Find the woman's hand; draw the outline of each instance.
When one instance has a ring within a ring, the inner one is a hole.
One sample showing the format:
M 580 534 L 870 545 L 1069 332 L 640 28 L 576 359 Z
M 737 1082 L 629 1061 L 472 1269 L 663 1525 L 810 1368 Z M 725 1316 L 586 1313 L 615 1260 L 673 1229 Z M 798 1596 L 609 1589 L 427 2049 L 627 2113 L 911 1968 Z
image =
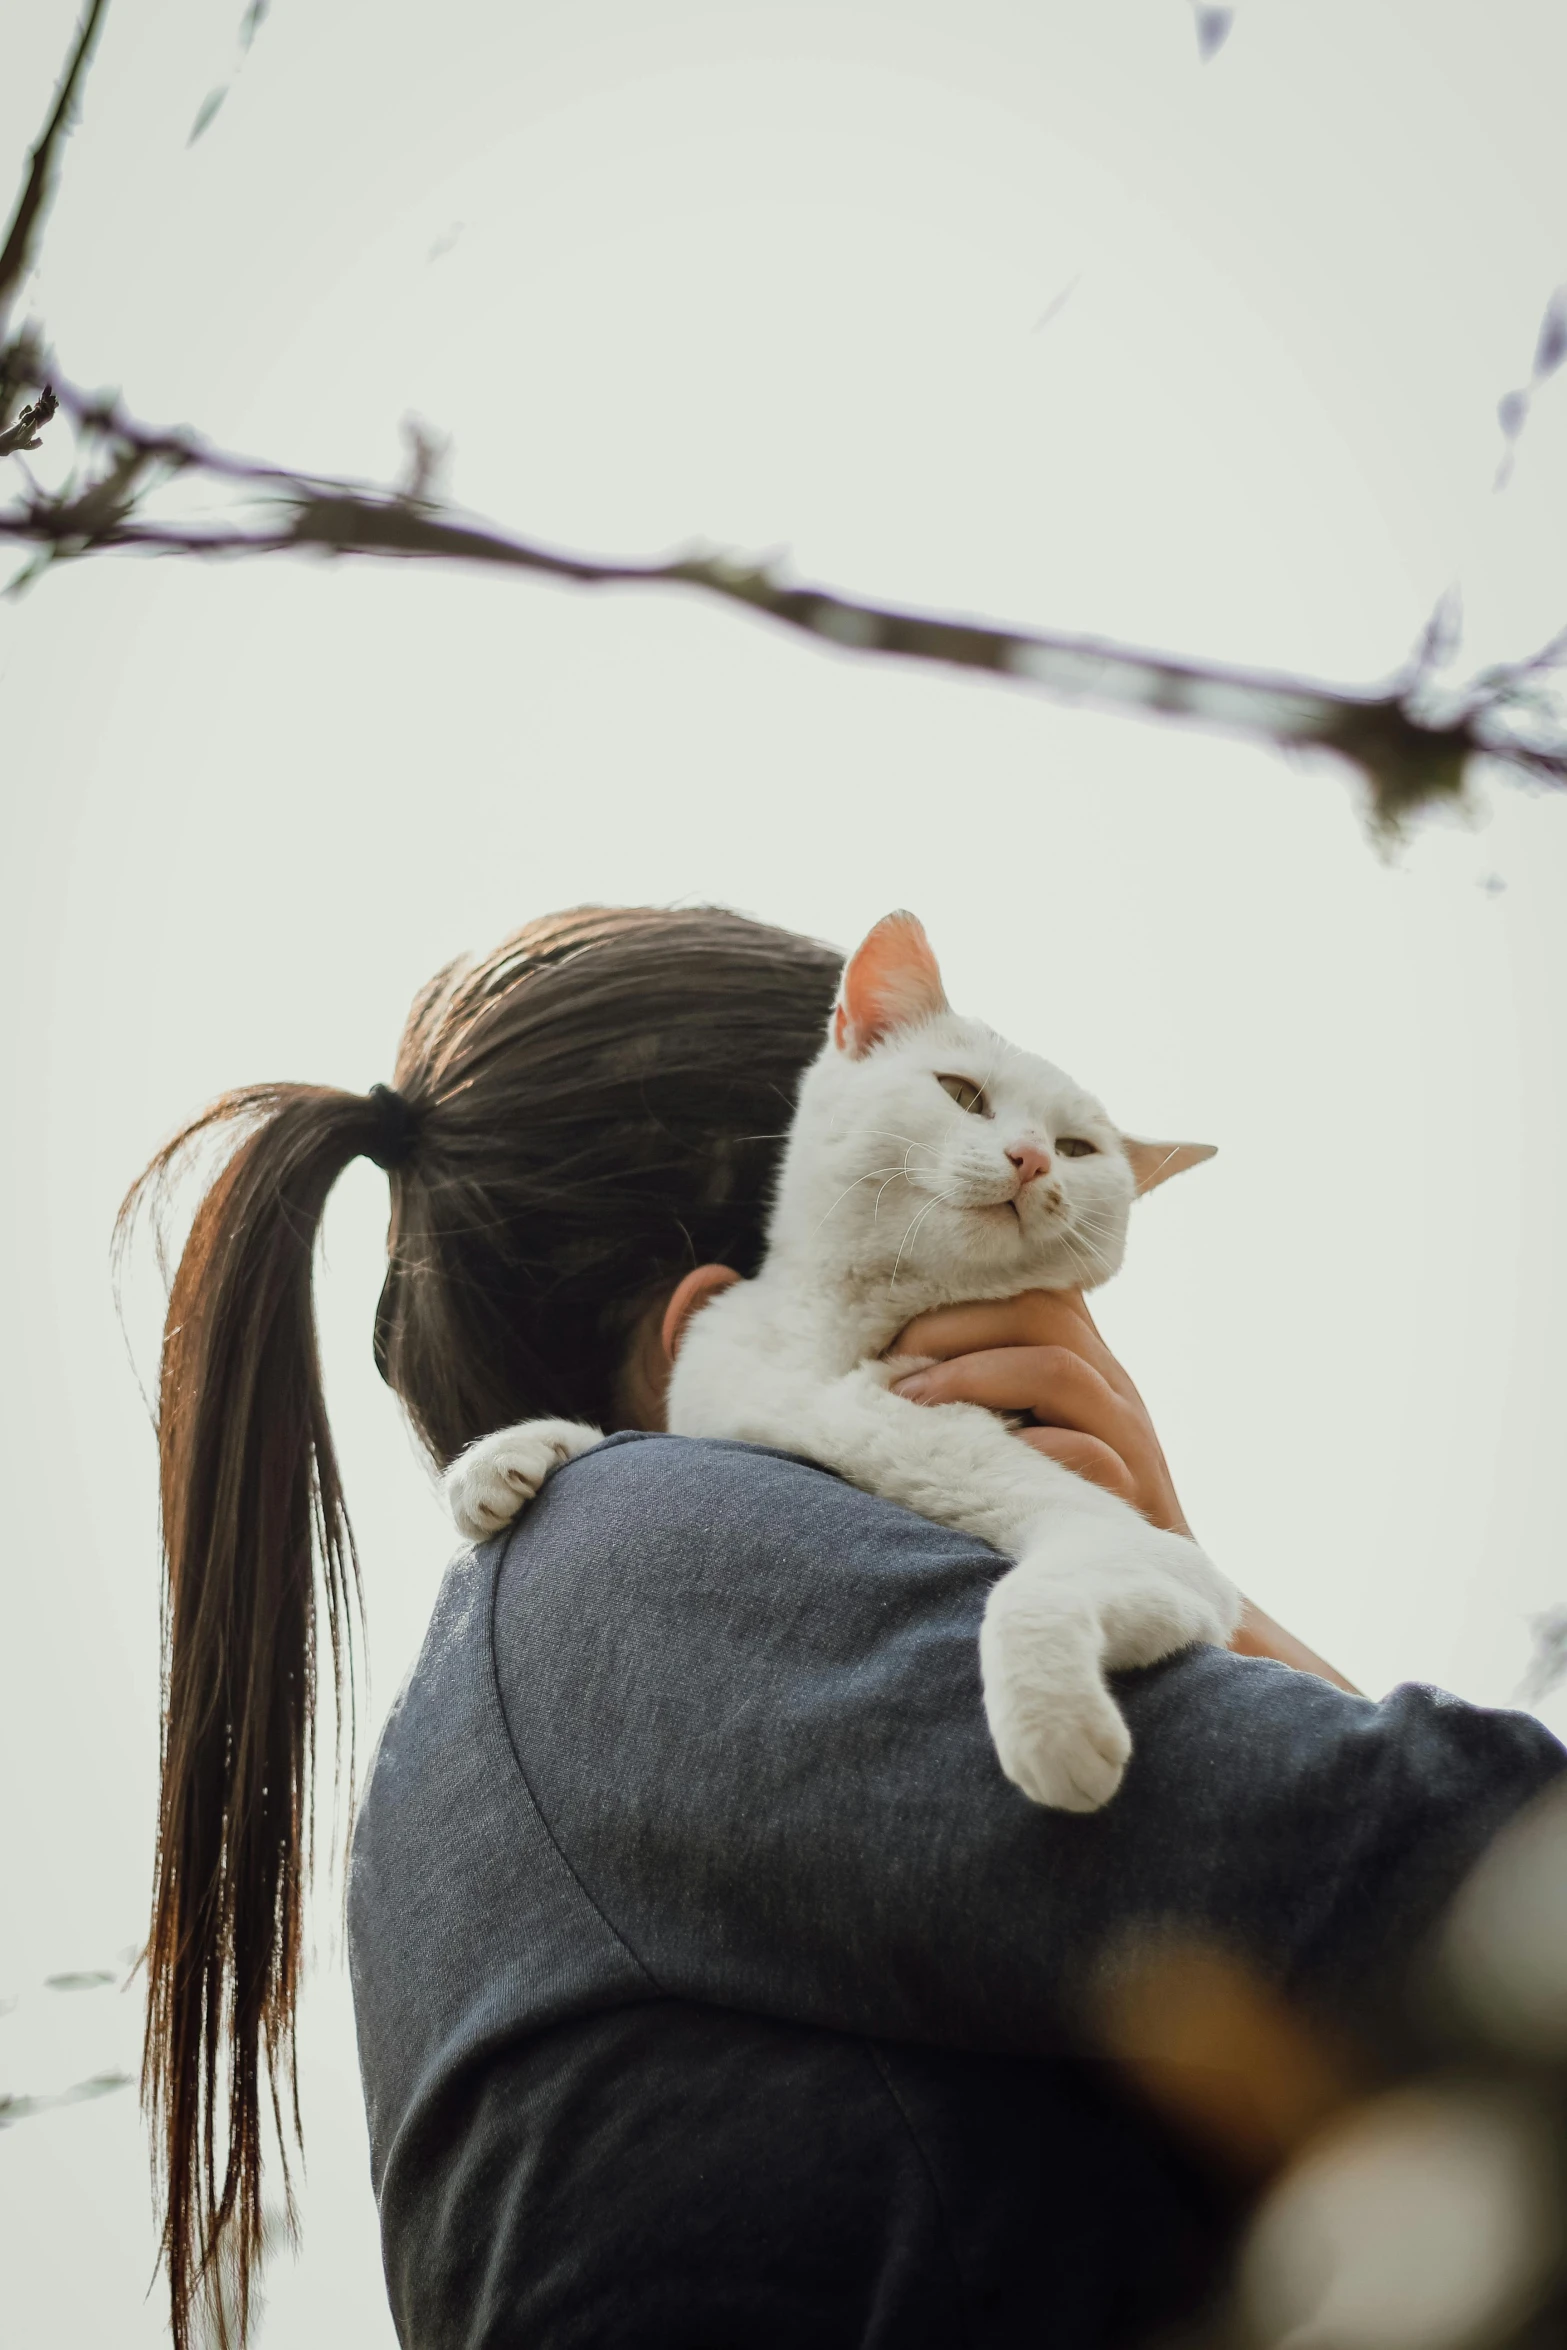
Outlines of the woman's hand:
M 1079 1291 L 1030 1291 L 1006 1301 L 941 1308 L 911 1321 L 887 1349 L 889 1354 L 939 1357 L 933 1367 L 896 1383 L 895 1391 L 918 1403 L 973 1402 L 999 1412 L 1024 1414 L 1029 1423 L 1018 1430 L 1019 1439 L 1128 1502 L 1154 1525 L 1186 1536 L 1190 1533 L 1150 1417 L 1132 1381 L 1104 1343 Z
M 999 1303 L 953 1306 L 916 1317 L 894 1340 L 887 1353 L 938 1357 L 934 1367 L 896 1382 L 894 1391 L 920 1403 L 973 1402 L 999 1412 L 1028 1416 L 1017 1437 L 1124 1500 L 1157 1527 L 1191 1537 L 1169 1470 L 1145 1406 L 1131 1379 L 1103 1342 L 1080 1292 L 1029 1292 Z M 1239 1654 L 1270 1657 L 1359 1694 L 1346 1678 L 1249 1601 L 1230 1646 Z

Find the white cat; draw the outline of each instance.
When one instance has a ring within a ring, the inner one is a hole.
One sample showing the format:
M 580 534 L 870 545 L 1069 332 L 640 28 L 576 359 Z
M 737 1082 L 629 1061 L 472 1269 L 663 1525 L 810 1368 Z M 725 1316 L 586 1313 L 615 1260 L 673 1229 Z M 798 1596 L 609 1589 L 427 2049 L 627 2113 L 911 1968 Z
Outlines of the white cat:
M 979 1641 L 984 1708 L 1002 1770 L 1038 1804 L 1091 1812 L 1115 1793 L 1131 1749 L 1128 1730 L 1104 1682 L 1104 1671 L 1149 1664 L 1193 1642 L 1226 1643 L 1240 1614 L 1240 1597 L 1192 1540 L 1153 1528 L 1131 1507 L 1017 1440 L 997 1417 L 971 1403 L 920 1406 L 888 1390 L 917 1364 L 881 1351 L 915 1314 L 943 1304 L 1102 1283 L 1120 1267 L 1132 1198 L 1213 1153 L 1207 1145 L 1157 1145 L 1123 1137 L 1099 1103 L 1057 1069 L 950 1009 L 922 926 L 901 912 L 881 921 L 847 964 L 825 1047 L 802 1081 L 760 1273 L 719 1293 L 688 1325 L 669 1384 L 667 1426 L 676 1435 L 738 1439 L 805 1454 L 865 1489 L 981 1539 L 1015 1562 L 990 1590 Z M 533 1421 L 478 1441 L 450 1467 L 445 1486 L 460 1529 L 474 1540 L 491 1535 L 531 1499 L 552 1468 L 598 1441 L 599 1431 L 565 1421 Z

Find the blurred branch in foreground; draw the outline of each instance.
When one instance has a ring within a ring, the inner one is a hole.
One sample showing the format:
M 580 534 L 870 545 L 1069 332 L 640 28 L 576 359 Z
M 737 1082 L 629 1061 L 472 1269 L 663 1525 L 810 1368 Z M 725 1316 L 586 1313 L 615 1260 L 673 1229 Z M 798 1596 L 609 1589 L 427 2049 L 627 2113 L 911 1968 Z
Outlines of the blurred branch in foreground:
M 20 498 L 0 511 L 0 535 L 41 550 L 12 586 L 32 581 L 50 562 L 119 550 L 209 559 L 289 553 L 447 561 L 514 569 L 576 585 L 693 588 L 760 613 L 851 654 L 898 657 L 994 674 L 1100 710 L 1175 720 L 1293 750 L 1330 751 L 1359 769 L 1368 784 L 1373 827 L 1390 835 L 1419 807 L 1461 797 L 1472 764 L 1487 760 L 1555 788 L 1567 787 L 1567 713 L 1551 687 L 1567 655 L 1567 634 L 1524 662 L 1488 670 L 1458 689 L 1439 687 L 1435 672 L 1446 650 L 1433 627 L 1406 671 L 1379 690 L 1340 688 L 1290 676 L 1151 654 L 1113 643 L 900 609 L 791 580 L 778 564 L 701 548 L 654 561 L 602 559 L 546 546 L 428 496 L 430 442 L 416 435 L 409 481 L 398 487 L 313 475 L 224 453 L 192 433 L 147 427 L 110 395 L 89 395 L 69 385 L 36 346 L 14 346 L 0 364 L 50 378 L 76 432 L 77 465 L 58 491 L 29 482 Z M 221 492 L 216 511 L 168 510 L 169 486 L 198 479 Z
M 1233 27 L 1234 7 L 1207 5 L 1205 0 L 1192 0 L 1200 61 L 1206 65 L 1216 56 L 1228 38 Z
M 1098 2018 L 1098 2041 L 1140 2091 L 1255 2206 L 1229 2288 L 1216 2308 L 1169 2350 L 1561 2350 L 1567 2326 L 1567 1797 L 1559 1788 L 1543 1796 L 1492 1844 L 1458 1894 L 1418 1979 L 1393 1991 L 1378 2029 L 1355 2045 L 1304 2012 L 1233 1954 L 1173 1938 L 1128 1951 L 1108 1976 Z

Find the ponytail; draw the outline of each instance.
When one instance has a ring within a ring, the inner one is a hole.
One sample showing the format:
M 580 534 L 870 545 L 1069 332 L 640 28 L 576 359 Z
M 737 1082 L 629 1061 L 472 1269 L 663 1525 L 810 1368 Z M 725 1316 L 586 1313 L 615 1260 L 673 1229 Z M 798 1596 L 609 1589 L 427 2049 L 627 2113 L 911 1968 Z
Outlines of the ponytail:
M 156 1158 L 125 1200 L 116 1234 L 122 1241 L 142 1204 L 157 1206 L 202 1139 L 238 1132 L 239 1140 L 202 1199 L 172 1283 L 161 1360 L 158 1431 L 164 1562 L 161 1776 L 142 2088 L 152 2127 L 175 2350 L 188 2350 L 199 2297 L 225 2340 L 229 2307 L 244 2342 L 250 2280 L 261 2246 L 262 2071 L 280 2142 L 300 2139 L 293 2033 L 300 1969 L 303 1896 L 310 1863 L 319 1584 L 324 1600 L 334 1700 L 353 1693 L 350 1613 L 359 1603 L 358 1569 L 324 1405 L 312 1294 L 313 1247 L 331 1184 L 356 1155 L 384 1156 L 384 1101 L 325 1088 L 277 1085 L 228 1094 L 187 1127 Z
M 249 2285 L 261 2248 L 261 2153 L 266 2101 L 282 2142 L 299 2139 L 293 2036 L 311 1829 L 318 1607 L 323 1601 L 334 1697 L 352 1696 L 351 1624 L 359 1576 L 324 1406 L 310 1282 L 315 1240 L 332 1182 L 361 1153 L 393 1173 L 387 1269 L 375 1330 L 376 1359 L 433 1461 L 444 1464 L 476 1437 L 530 1416 L 616 1421 L 621 1367 L 635 1313 L 699 1261 L 755 1269 L 778 1152 L 800 1075 L 820 1046 L 842 959 L 830 948 L 719 909 L 581 908 L 530 924 L 486 957 L 452 964 L 417 997 L 396 1061 L 396 1092 L 271 1085 L 225 1095 L 158 1154 L 121 1209 L 121 1242 L 144 1204 L 156 1213 L 196 1154 L 216 1143 L 228 1152 L 201 1200 L 172 1284 L 162 1356 L 158 1420 L 165 1567 L 162 1765 L 142 2089 L 152 2125 L 175 2350 L 189 2350 L 202 2317 L 221 2342 L 244 2337 Z

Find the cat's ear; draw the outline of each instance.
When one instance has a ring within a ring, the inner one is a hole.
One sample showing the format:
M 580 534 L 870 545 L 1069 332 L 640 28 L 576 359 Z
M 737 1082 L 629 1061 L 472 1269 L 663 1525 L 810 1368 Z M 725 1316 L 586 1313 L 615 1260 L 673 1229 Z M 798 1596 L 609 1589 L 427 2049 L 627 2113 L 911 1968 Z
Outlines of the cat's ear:
M 1140 1197 L 1170 1178 L 1215 1156 L 1217 1146 L 1194 1143 L 1167 1143 L 1122 1136 L 1122 1143 L 1136 1180 L 1137 1193 Z
M 899 909 L 880 920 L 846 964 L 831 1030 L 839 1049 L 858 1059 L 894 1030 L 920 1023 L 949 1009 L 936 960 L 921 922 L 912 914 Z

